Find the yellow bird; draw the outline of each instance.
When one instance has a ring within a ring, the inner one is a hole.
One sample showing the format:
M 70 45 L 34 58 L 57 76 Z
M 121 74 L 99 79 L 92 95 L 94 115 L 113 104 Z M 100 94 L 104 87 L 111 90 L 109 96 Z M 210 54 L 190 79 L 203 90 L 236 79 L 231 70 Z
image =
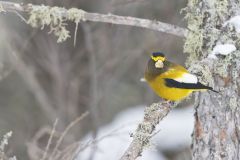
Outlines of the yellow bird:
M 167 61 L 164 54 L 160 52 L 154 52 L 149 60 L 145 71 L 145 79 L 153 90 L 154 90 L 157 95 L 167 100 L 176 101 L 184 99 L 186 97 L 194 91 L 206 90 L 210 90 L 216 92 L 212 87 L 206 86 L 200 83 L 195 75 L 189 73 L 183 66 Z

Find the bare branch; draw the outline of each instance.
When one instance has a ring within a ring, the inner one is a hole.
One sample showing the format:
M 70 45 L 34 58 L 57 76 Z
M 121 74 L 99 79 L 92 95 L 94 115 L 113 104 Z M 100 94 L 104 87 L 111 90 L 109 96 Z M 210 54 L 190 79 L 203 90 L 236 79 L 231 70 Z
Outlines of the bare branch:
M 54 136 L 56 130 L 56 126 L 58 122 L 58 119 L 56 119 L 54 123 L 53 128 L 52 130 L 49 138 L 48 141 L 46 148 L 42 157 L 41 160 L 45 160 L 47 157 L 50 146 L 52 142 L 52 140 Z
M 87 116 L 89 115 L 89 112 L 87 111 L 85 112 L 80 116 L 70 123 L 61 135 L 61 136 L 57 142 L 56 146 L 55 146 L 53 151 L 49 159 L 51 160 L 53 157 L 54 156 L 56 155 L 57 151 L 63 140 L 66 135 L 71 128 Z
M 99 22 L 115 24 L 133 26 L 150 29 L 153 30 L 163 32 L 177 36 L 182 37 L 186 37 L 188 31 L 184 28 L 179 27 L 171 24 L 165 23 L 155 20 L 151 20 L 132 17 L 116 16 L 118 15 L 108 14 L 90 13 L 80 9 L 76 9 L 74 10 L 79 12 L 77 13 L 81 13 L 81 16 L 80 20 L 84 21 L 88 21 Z M 0 8 L 1 8 L 0 12 L 25 12 L 30 14 L 32 10 L 36 8 L 43 7 L 47 7 L 49 6 L 45 6 L 41 5 L 41 6 L 29 4 L 25 5 L 20 3 L 10 2 L 0 1 Z M 58 11 L 61 16 L 70 20 L 69 16 L 69 12 L 71 9 L 68 10 L 64 8 L 59 8 L 59 11 Z M 51 7 L 48 8 L 51 9 Z
M 168 114 L 171 109 L 171 104 L 170 102 L 162 101 L 164 102 L 154 103 L 145 109 L 144 117 L 143 121 L 139 124 L 135 134 L 133 135 L 133 139 L 127 150 L 126 150 L 124 154 L 121 158 L 120 160 L 134 160 L 142 154 L 144 147 L 148 146 L 149 144 L 150 139 L 152 136 L 152 134 L 156 127 L 163 118 Z

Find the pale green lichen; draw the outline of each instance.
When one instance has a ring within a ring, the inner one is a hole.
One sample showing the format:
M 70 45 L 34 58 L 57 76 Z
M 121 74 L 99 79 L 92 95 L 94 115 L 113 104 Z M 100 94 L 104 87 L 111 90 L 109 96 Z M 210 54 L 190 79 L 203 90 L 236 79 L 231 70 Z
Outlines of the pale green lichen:
M 67 20 L 74 21 L 77 25 L 81 20 L 85 21 L 84 15 L 85 11 L 78 9 L 74 8 L 67 10 L 65 8 L 57 7 L 51 7 L 42 5 L 40 6 L 33 6 L 28 20 L 28 24 L 29 24 L 33 27 L 39 27 L 42 29 L 46 28 L 45 27 L 45 26 L 49 26 L 50 28 L 50 32 L 48 33 L 54 33 L 54 35 L 58 37 L 57 42 L 59 43 L 64 41 L 70 37 L 70 33 L 67 29 L 66 26 L 67 26 L 66 22 Z
M 39 27 L 43 30 L 45 26 L 49 26 L 50 28 L 50 32 L 48 33 L 54 33 L 54 35 L 58 37 L 57 41 L 58 43 L 61 42 L 65 41 L 66 39 L 70 37 L 69 31 L 66 28 L 66 23 L 64 23 L 66 20 L 66 18 L 64 18 L 62 13 L 66 10 L 64 8 L 56 7 L 52 7 L 41 5 L 43 6 L 34 6 L 31 11 L 30 14 L 30 16 L 28 20 L 28 24 L 29 24 L 33 27 Z
M 135 133 L 135 136 L 137 140 L 146 144 L 149 142 L 149 134 L 144 133 L 140 132 L 139 131 L 136 135 Z
M 228 15 L 229 11 L 228 13 L 228 8 L 229 4 L 228 0 L 218 0 L 220 1 L 215 1 L 215 7 L 216 11 L 220 17 L 225 17 L 223 16 Z
M 8 145 L 8 140 L 12 135 L 12 131 L 11 131 L 7 133 L 3 136 L 3 137 L 0 143 L 0 150 L 3 151 L 4 151 L 6 145 Z
M 74 38 L 74 47 L 76 44 L 76 39 L 77 35 L 78 25 L 80 21 L 86 21 L 85 16 L 85 14 L 86 12 L 80 9 L 74 8 L 72 8 L 68 10 L 67 13 L 67 17 L 69 20 L 74 21 L 76 25 L 75 29 Z
M 16 157 L 15 156 L 8 158 L 10 157 L 7 157 L 5 150 L 5 149 L 8 144 L 8 142 L 12 135 L 12 131 L 11 131 L 7 133 L 6 133 L 1 140 L 0 145 L 0 160 L 16 160 Z
M 70 37 L 70 33 L 66 28 L 64 25 L 60 25 L 60 26 L 53 28 L 52 27 L 50 33 L 53 32 L 55 36 L 57 36 L 58 37 L 57 42 L 58 43 L 64 42 L 66 39 Z
M 225 17 L 222 15 L 227 15 L 228 11 L 228 1 L 226 0 L 215 1 L 211 1 L 207 4 L 213 8 L 215 9 L 204 10 L 200 10 L 202 4 L 204 4 L 197 0 L 189 0 L 187 8 L 183 9 L 188 12 L 187 13 L 185 17 L 186 20 L 187 18 L 189 31 L 184 47 L 184 51 L 185 53 L 189 53 L 189 57 L 187 61 L 186 65 L 189 66 L 195 61 L 200 59 L 200 55 L 202 59 L 203 58 L 208 56 L 216 42 L 222 34 L 221 31 L 215 26 L 221 26 L 221 22 L 218 17 Z
M 228 58 L 231 56 L 227 56 L 226 58 L 218 60 L 218 61 L 215 68 L 214 69 L 215 74 L 217 74 L 221 76 L 222 77 L 226 77 L 228 76 L 228 72 L 229 68 L 228 68 L 230 63 L 230 59 Z
M 197 59 L 199 55 L 202 51 L 201 49 L 203 44 L 203 35 L 201 30 L 197 33 L 189 32 L 187 36 L 187 38 L 184 45 L 184 52 L 186 53 L 190 53 L 188 60 L 186 63 L 187 67 L 188 65 L 188 61 L 192 61 L 197 60 Z
M 240 47 L 240 34 L 236 33 L 234 27 L 229 23 L 226 27 L 224 24 L 229 17 L 230 13 L 228 9 L 229 5 L 229 0 L 209 1 L 207 2 L 205 7 L 201 7 L 197 6 L 202 4 L 198 0 L 189 0 L 188 6 L 185 10 L 187 11 L 186 19 L 188 20 L 188 27 L 190 30 L 188 34 L 184 48 L 184 52 L 190 53 L 187 62 L 187 66 L 189 66 L 189 71 L 199 76 L 199 81 L 210 86 L 214 86 L 214 77 L 218 85 L 217 90 L 225 93 L 226 88 L 230 87 L 231 91 L 227 97 L 226 101 L 231 109 L 234 110 L 239 106 L 239 101 L 238 94 L 236 93 L 239 88 L 238 84 L 240 63 L 240 51 L 237 50 L 227 55 L 218 55 L 216 59 L 210 59 L 206 57 L 213 52 L 213 48 L 218 44 L 222 44 L 226 43 L 233 44 L 238 48 Z M 201 11 L 198 11 L 199 7 Z
M 223 58 L 219 58 L 217 62 L 215 63 L 214 72 L 216 74 L 217 74 L 222 77 L 228 77 L 229 75 L 229 67 L 232 65 L 237 65 L 237 68 L 240 67 L 239 65 L 240 61 L 239 62 L 240 57 L 240 53 L 239 51 L 235 51 Z M 233 66 L 232 70 L 232 74 L 233 78 L 237 78 L 239 75 L 238 70 L 235 70 Z
M 201 53 L 202 53 L 203 38 L 203 31 L 201 27 L 203 22 L 203 18 L 204 18 L 203 14 L 196 10 L 196 6 L 198 5 L 199 1 L 197 0 L 192 0 L 188 2 L 188 7 L 184 9 L 187 13 L 185 16 L 185 18 L 188 22 L 188 27 L 189 31 L 184 45 L 184 52 L 189 54 L 191 61 L 194 60 L 196 60 Z M 195 10 L 194 13 L 192 10 Z
M 209 64 L 202 63 L 201 60 L 207 57 L 211 53 L 213 48 L 220 39 L 225 42 L 230 40 L 228 33 L 222 33 L 218 27 L 221 26 L 221 21 L 218 17 L 224 17 L 227 13 L 228 4 L 227 0 L 216 1 L 212 1 L 208 3 L 210 9 L 208 10 L 204 9 L 199 11 L 200 6 L 202 3 L 197 0 L 189 0 L 188 7 L 188 11 L 185 18 L 188 20 L 188 27 L 190 30 L 188 34 L 184 48 L 184 52 L 189 53 L 188 60 L 187 58 L 186 64 L 189 68 L 190 72 L 199 75 L 200 81 L 205 84 L 210 84 L 208 85 L 214 86 L 213 73 L 221 76 L 226 77 L 228 73 L 228 67 L 231 62 L 231 54 L 225 57 L 219 58 L 213 65 L 215 66 L 210 68 Z
M 49 24 L 53 23 L 52 16 L 50 12 L 50 8 L 49 6 L 45 6 L 41 5 L 43 6 L 34 6 L 30 13 L 30 16 L 28 20 L 28 24 L 29 24 L 33 27 L 41 27 L 42 30 L 45 26 L 46 25 L 51 25 Z
M 139 133 L 135 135 L 135 139 L 142 144 L 143 150 L 145 148 L 149 148 L 151 145 L 150 140 L 150 136 L 148 134 L 144 133 Z
M 206 54 L 209 54 L 211 53 L 213 48 L 216 44 L 216 41 L 220 38 L 218 37 L 223 36 L 219 34 L 221 34 L 221 31 L 213 27 L 210 27 L 209 31 L 210 30 L 212 31 L 208 32 L 207 31 L 208 36 L 207 34 L 209 42 L 207 44 L 208 47 L 207 48 Z M 207 56 L 209 55 L 205 55 Z
M 204 64 L 205 63 L 196 62 L 196 64 L 195 62 L 193 66 L 192 64 L 189 68 L 189 71 L 194 74 L 198 75 L 199 81 L 204 84 L 207 85 L 213 86 L 214 85 L 213 76 L 211 70 L 208 65 Z
M 68 10 L 67 13 L 67 19 L 76 22 L 74 23 L 79 23 L 81 21 L 86 21 L 85 17 L 85 13 L 87 13 L 83 10 L 75 8 L 72 8 Z

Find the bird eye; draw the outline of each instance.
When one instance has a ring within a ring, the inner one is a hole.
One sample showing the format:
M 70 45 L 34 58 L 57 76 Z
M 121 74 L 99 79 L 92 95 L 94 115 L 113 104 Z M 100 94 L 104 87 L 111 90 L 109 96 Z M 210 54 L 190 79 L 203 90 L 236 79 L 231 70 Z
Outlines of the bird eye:
M 159 61 L 155 62 L 155 67 L 158 68 L 163 68 L 164 66 L 163 62 L 161 60 L 157 60 Z

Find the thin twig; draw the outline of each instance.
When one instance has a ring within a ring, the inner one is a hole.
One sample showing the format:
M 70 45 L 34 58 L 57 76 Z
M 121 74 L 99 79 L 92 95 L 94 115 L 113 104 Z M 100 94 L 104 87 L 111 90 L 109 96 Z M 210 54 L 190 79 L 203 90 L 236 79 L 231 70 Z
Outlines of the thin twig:
M 58 140 L 56 145 L 49 159 L 51 160 L 55 154 L 56 154 L 58 149 L 62 142 L 65 136 L 71 128 L 75 125 L 80 121 L 86 117 L 88 114 L 89 116 L 89 112 L 87 111 L 84 113 L 76 119 L 69 124 L 64 131 L 61 136 Z
M 77 38 L 78 24 L 80 23 L 75 23 L 76 27 L 75 25 L 74 39 L 74 48 L 76 45 Z
M 122 25 L 125 25 L 138 27 L 145 28 L 157 31 L 163 32 L 177 36 L 182 37 L 186 37 L 187 33 L 187 29 L 174 25 L 166 23 L 161 22 L 156 20 L 152 20 L 144 19 L 133 17 L 117 16 L 119 15 L 108 14 L 90 13 L 80 9 L 78 10 L 82 12 L 81 19 L 81 20 L 86 21 L 100 22 L 107 23 Z M 20 3 L 10 2 L 0 1 L 0 5 L 4 11 L 9 12 L 15 12 L 17 11 L 30 13 L 35 7 L 39 7 L 41 6 L 29 4 L 25 5 Z M 62 17 L 67 17 L 68 15 L 68 10 L 62 7 L 59 13 Z
M 144 147 L 148 146 L 154 130 L 155 130 L 157 124 L 168 114 L 171 109 L 171 103 L 169 102 L 163 101 L 165 102 L 155 103 L 145 109 L 144 117 L 143 121 L 139 124 L 135 134 L 133 135 L 133 139 L 127 150 L 126 150 L 124 154 L 121 158 L 120 160 L 134 160 L 142 154 Z
M 19 12 L 15 11 L 16 15 L 19 17 L 20 17 L 21 20 L 27 24 L 27 21 Z
M 49 149 L 52 142 L 53 137 L 55 133 L 57 122 L 58 124 L 58 119 L 56 119 L 54 123 L 53 128 L 50 135 L 47 145 L 42 158 L 41 159 L 41 160 L 45 160 L 47 156 L 48 152 Z

